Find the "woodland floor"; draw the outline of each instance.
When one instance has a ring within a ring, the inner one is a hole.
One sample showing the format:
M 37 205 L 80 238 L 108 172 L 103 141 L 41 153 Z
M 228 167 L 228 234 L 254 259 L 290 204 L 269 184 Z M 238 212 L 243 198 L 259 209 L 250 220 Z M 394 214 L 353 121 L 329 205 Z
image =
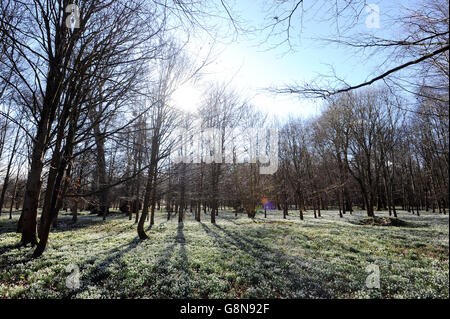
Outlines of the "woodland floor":
M 299 221 L 298 213 L 292 212 L 285 221 L 280 211 L 269 212 L 267 220 L 261 213 L 253 220 L 243 216 L 236 217 L 231 212 L 220 211 L 215 226 L 209 222 L 210 216 L 203 214 L 201 223 L 195 221 L 189 213 L 184 223 L 178 224 L 176 216 L 167 223 L 164 212 L 157 212 L 154 227 L 146 230 L 150 240 L 141 241 L 137 239 L 135 223 L 122 214 L 112 214 L 105 223 L 99 217 L 82 213 L 77 224 L 71 225 L 71 216 L 62 214 L 58 229 L 51 233 L 47 250 L 41 258 L 31 259 L 32 247 L 14 248 L 21 237 L 14 232 L 19 212 L 10 221 L 4 212 L 0 218 L 0 298 L 449 298 L 449 216 L 422 212 L 419 217 L 400 210 L 398 218 L 407 222 L 407 226 L 398 227 L 365 225 L 360 223 L 365 217 L 365 212 L 355 212 L 340 219 L 336 211 L 322 211 L 322 217 L 315 220 L 311 212 L 306 213 L 304 221 Z M 366 289 L 366 267 L 373 262 L 380 268 L 380 289 Z M 76 264 L 80 273 L 80 288 L 73 290 L 66 287 L 66 278 L 74 272 L 66 267 Z M 387 216 L 387 212 L 376 212 L 377 216 Z

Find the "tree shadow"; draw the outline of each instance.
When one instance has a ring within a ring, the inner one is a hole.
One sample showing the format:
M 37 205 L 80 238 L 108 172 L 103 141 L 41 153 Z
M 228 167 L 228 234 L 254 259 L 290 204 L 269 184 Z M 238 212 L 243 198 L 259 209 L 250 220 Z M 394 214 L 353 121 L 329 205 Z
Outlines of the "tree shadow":
M 69 231 L 75 231 L 79 229 L 87 228 L 98 225 L 101 225 L 105 223 L 101 218 L 95 215 L 86 215 L 78 216 L 78 221 L 75 223 L 72 222 L 72 217 L 68 215 L 63 215 L 58 217 L 58 227 L 50 229 L 50 233 L 59 233 Z M 8 219 L 6 216 L 0 219 L 0 235 L 11 233 L 17 233 L 17 225 L 20 214 L 14 216 L 13 214 L 13 219 Z M 12 249 L 19 248 L 25 248 L 19 242 L 16 244 L 4 246 L 0 245 L 0 253 L 2 254 Z M 124 219 L 126 216 L 117 214 L 110 217 L 107 221 Z M 37 223 L 37 227 L 39 227 L 40 219 L 38 217 Z M 106 238 L 111 236 L 105 236 Z M 99 240 L 103 238 L 97 239 Z
M 75 224 L 72 220 L 72 215 L 62 215 L 58 216 L 57 224 L 56 228 L 52 227 L 50 231 L 52 233 L 56 233 L 75 230 L 89 227 L 99 225 L 112 220 L 119 220 L 126 219 L 127 216 L 120 214 L 113 214 L 105 221 L 103 221 L 101 216 L 92 214 L 88 215 L 79 215 Z M 19 214 L 10 219 L 4 215 L 0 219 L 0 235 L 8 233 L 16 233 L 18 220 L 19 220 L 20 214 Z M 37 222 L 37 226 L 39 226 L 40 218 L 38 218 Z
M 98 216 L 94 214 L 84 215 L 80 215 L 77 217 L 77 221 L 75 224 L 72 220 L 72 215 L 63 215 L 58 216 L 57 226 L 56 228 L 52 227 L 51 232 L 57 233 L 61 232 L 70 231 L 76 230 L 98 225 L 101 225 L 112 220 L 124 220 L 128 221 L 128 217 L 123 214 L 114 213 L 109 215 L 105 221 L 102 218 L 102 216 Z
M 302 258 L 287 255 L 281 251 L 273 249 L 262 244 L 257 241 L 228 230 L 221 226 L 216 224 L 210 227 L 202 223 L 201 225 L 207 234 L 212 237 L 219 247 L 223 247 L 224 242 L 238 249 L 244 254 L 249 255 L 257 263 L 254 268 L 262 271 L 254 277 L 248 278 L 251 274 L 245 269 L 239 269 L 240 276 L 245 278 L 252 286 L 258 286 L 263 283 L 272 288 L 276 295 L 271 297 L 322 298 L 330 298 L 332 297 L 324 287 L 322 282 L 315 277 L 309 274 L 316 271 L 314 262 Z M 286 284 L 289 291 L 290 295 L 286 296 L 286 292 L 276 291 L 282 288 L 274 275 L 273 270 L 278 268 L 279 272 L 286 280 Z
M 17 226 L 18 218 L 8 219 L 5 215 L 5 217 L 0 218 L 0 235 L 8 233 L 15 233 L 17 229 Z
M 23 247 L 19 241 L 18 243 L 2 246 L 0 248 L 0 255 L 2 255 L 7 252 L 14 249 L 21 249 Z
M 177 228 L 177 233 L 174 239 L 174 242 L 167 246 L 156 262 L 155 268 L 153 274 L 155 275 L 146 282 L 146 285 L 159 285 L 158 278 L 159 277 L 167 278 L 175 275 L 170 270 L 172 264 L 171 259 L 177 246 L 179 246 L 179 260 L 174 264 L 177 272 L 177 281 L 183 283 L 181 291 L 178 289 L 177 295 L 173 295 L 173 291 L 175 291 L 172 286 L 174 282 L 170 280 L 168 286 L 165 285 L 158 287 L 158 298 L 189 298 L 192 290 L 189 269 L 189 264 L 186 251 L 186 241 L 183 230 L 184 226 L 184 222 L 179 222 Z
M 68 297 L 81 293 L 87 290 L 89 285 L 85 283 L 87 282 L 92 283 L 96 285 L 101 285 L 101 283 L 107 280 L 111 275 L 111 273 L 109 269 L 112 264 L 120 260 L 121 257 L 132 250 L 138 247 L 138 245 L 142 242 L 139 238 L 135 238 L 129 242 L 113 249 L 107 252 L 108 256 L 105 258 L 90 271 L 85 275 L 80 278 L 82 285 L 79 289 L 71 291 Z M 83 270 L 83 268 L 90 264 L 92 264 L 99 258 L 92 257 L 79 266 L 80 270 Z

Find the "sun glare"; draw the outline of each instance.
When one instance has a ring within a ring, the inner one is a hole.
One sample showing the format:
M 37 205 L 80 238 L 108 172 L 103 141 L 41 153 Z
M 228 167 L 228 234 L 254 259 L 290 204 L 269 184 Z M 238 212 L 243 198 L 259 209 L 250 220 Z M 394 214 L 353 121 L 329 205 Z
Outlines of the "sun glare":
M 190 112 L 195 112 L 199 106 L 201 102 L 201 88 L 197 87 L 190 83 L 189 83 L 182 86 L 173 93 L 172 99 L 175 107 Z

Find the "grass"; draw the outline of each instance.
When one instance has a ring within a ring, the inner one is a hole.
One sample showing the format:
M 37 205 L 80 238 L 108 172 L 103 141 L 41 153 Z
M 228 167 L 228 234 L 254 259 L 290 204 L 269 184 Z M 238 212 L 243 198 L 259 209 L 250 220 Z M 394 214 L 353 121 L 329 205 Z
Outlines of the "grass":
M 243 216 L 235 217 L 232 212 L 220 211 L 216 226 L 209 223 L 209 216 L 203 214 L 201 224 L 188 215 L 184 223 L 178 224 L 176 216 L 167 223 L 164 212 L 157 211 L 155 225 L 146 231 L 151 239 L 143 241 L 137 239 L 135 222 L 120 214 L 113 214 L 105 223 L 98 217 L 82 213 L 77 224 L 72 226 L 69 215 L 60 215 L 60 226 L 50 234 L 49 245 L 42 258 L 31 259 L 32 247 L 14 248 L 21 237 L 14 232 L 18 213 L 10 221 L 4 213 L 0 218 L 0 298 L 449 298 L 449 216 L 422 212 L 420 217 L 401 211 L 398 216 L 410 226 L 391 227 L 366 225 L 357 223 L 365 218 L 364 212 L 355 212 L 340 219 L 336 211 L 322 211 L 322 218 L 314 219 L 311 212 L 306 213 L 304 221 L 300 221 L 295 211 L 284 221 L 280 211 L 269 212 L 266 220 L 261 213 L 253 220 Z M 380 289 L 366 288 L 366 267 L 372 263 L 378 265 L 380 272 Z M 66 284 L 66 277 L 75 275 L 68 265 L 76 265 L 79 270 L 80 288 L 70 290 Z M 379 217 L 387 217 L 387 212 L 376 212 Z

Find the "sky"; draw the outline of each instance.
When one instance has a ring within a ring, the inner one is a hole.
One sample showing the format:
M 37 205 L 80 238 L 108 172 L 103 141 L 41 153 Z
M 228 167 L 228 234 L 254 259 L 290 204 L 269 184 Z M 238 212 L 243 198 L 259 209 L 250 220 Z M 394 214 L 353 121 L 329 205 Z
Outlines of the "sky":
M 264 32 L 248 34 L 238 32 L 236 40 L 214 44 L 214 61 L 203 70 L 204 75 L 201 82 L 185 84 L 174 93 L 173 100 L 176 106 L 189 111 L 194 111 L 201 101 L 202 91 L 202 84 L 211 81 L 226 82 L 247 98 L 259 109 L 282 120 L 286 120 L 290 116 L 299 116 L 306 118 L 319 114 L 323 102 L 319 100 L 302 99 L 292 95 L 281 95 L 268 92 L 268 87 L 281 87 L 294 82 L 311 81 L 321 74 L 329 74 L 333 67 L 337 75 L 348 83 L 356 84 L 380 72 L 380 66 L 386 57 L 382 55 L 368 59 L 366 55 L 342 45 L 330 44 L 318 39 L 328 37 L 336 32 L 336 26 L 317 19 L 321 12 L 321 8 L 308 9 L 312 16 L 303 16 L 303 23 L 300 22 L 300 16 L 294 16 L 292 24 L 293 30 L 291 34 L 293 46 L 282 45 L 274 48 L 265 39 Z M 373 22 L 369 16 L 370 12 L 363 11 L 360 19 L 352 29 L 351 33 L 365 33 L 388 36 L 392 24 L 390 20 L 400 6 L 397 1 L 372 1 L 379 7 L 379 27 L 368 27 L 365 21 Z M 235 2 L 234 11 L 240 13 L 240 17 L 252 25 L 262 24 L 266 15 L 262 9 L 264 1 L 250 0 L 240 0 Z M 207 44 L 212 42 L 200 36 L 189 41 L 188 50 L 198 57 L 209 48 Z M 274 37 L 270 41 L 281 41 L 285 35 Z

